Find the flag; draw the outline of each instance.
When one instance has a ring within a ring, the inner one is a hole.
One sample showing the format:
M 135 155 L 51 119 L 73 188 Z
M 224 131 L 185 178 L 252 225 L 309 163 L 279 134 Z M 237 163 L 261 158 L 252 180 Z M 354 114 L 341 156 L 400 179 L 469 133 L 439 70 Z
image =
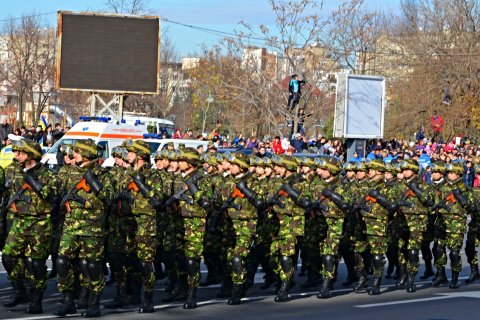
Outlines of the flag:
M 43 131 L 46 131 L 47 123 L 47 122 L 44 116 L 42 114 L 41 117 L 39 121 L 39 125 L 41 126 Z M 43 145 L 43 135 L 39 141 L 39 144 L 42 145 Z

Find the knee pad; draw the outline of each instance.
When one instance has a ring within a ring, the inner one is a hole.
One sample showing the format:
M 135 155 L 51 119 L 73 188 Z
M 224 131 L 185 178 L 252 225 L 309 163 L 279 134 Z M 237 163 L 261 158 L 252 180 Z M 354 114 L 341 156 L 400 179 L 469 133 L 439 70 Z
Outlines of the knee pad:
M 373 257 L 373 264 L 374 268 L 383 268 L 385 262 L 384 261 L 384 256 L 380 254 L 375 254 Z
M 452 264 L 457 264 L 460 259 L 460 256 L 458 251 L 456 251 L 452 250 L 449 255 L 450 259 Z
M 56 263 L 57 269 L 57 273 L 60 278 L 66 278 L 68 274 L 69 269 L 71 269 L 71 262 L 66 256 L 60 255 L 57 258 Z
M 31 261 L 32 267 L 32 271 L 30 271 L 36 279 L 42 279 L 46 277 L 46 273 L 47 269 L 45 262 L 45 260 L 36 259 L 32 259 L 32 263 Z
M 232 262 L 232 269 L 235 274 L 239 274 L 242 272 L 243 268 L 243 262 L 241 257 L 237 256 L 234 256 Z
M 187 261 L 187 265 L 186 267 L 188 276 L 189 275 L 194 275 L 198 273 L 199 265 L 198 266 L 198 261 L 192 258 L 188 258 Z
M 327 271 L 333 272 L 334 271 L 335 263 L 335 257 L 332 255 L 324 255 L 322 258 L 323 263 L 324 267 Z
M 88 281 L 88 280 L 90 277 L 88 262 L 86 259 L 80 259 L 79 262 L 80 271 L 84 278 Z
M 284 256 L 282 255 L 280 259 L 280 264 L 282 268 L 283 271 L 287 274 L 293 271 L 292 258 L 288 256 Z
M 418 264 L 419 262 L 419 250 L 416 249 L 412 249 L 408 251 L 408 259 L 411 264 Z
M 440 245 L 436 245 L 435 248 L 435 258 L 438 259 L 444 254 L 444 249 Z
M 24 260 L 25 262 L 25 266 L 27 271 L 32 275 L 34 274 L 33 265 L 33 260 L 31 256 L 26 256 Z
M 103 272 L 102 262 L 100 261 L 93 261 L 89 260 L 88 263 L 88 270 L 89 276 L 91 281 L 97 281 L 104 277 Z
M 9 255 L 3 255 L 2 258 L 2 262 L 4 267 L 8 274 L 10 274 L 12 271 L 16 262 L 17 258 L 13 256 Z

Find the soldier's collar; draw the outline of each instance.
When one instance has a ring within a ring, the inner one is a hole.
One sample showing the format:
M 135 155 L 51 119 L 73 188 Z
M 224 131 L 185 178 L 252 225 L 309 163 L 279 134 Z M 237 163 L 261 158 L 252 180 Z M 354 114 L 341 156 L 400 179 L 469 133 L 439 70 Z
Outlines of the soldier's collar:
M 461 177 L 453 181 L 446 179 L 448 180 L 446 180 L 449 185 L 453 185 L 458 184 L 458 183 L 463 181 L 463 180 Z
M 441 184 L 445 182 L 445 178 L 443 176 L 441 179 L 434 181 L 436 180 L 432 180 L 432 183 L 436 185 L 437 185 Z

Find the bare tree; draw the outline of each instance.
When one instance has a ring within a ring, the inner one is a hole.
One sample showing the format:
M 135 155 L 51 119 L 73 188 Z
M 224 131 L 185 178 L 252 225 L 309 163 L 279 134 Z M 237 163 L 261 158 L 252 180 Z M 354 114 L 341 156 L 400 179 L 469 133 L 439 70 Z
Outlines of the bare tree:
M 46 28 L 37 15 L 31 14 L 18 20 L 12 19 L 6 22 L 4 26 L 4 33 L 7 40 L 7 59 L 1 62 L 5 65 L 0 68 L 4 78 L 12 87 L 18 96 L 19 125 L 23 125 L 26 102 L 30 102 L 32 106 L 32 122 L 37 123 L 39 118 L 45 107 L 48 94 L 52 89 L 54 69 L 55 37 L 54 30 Z

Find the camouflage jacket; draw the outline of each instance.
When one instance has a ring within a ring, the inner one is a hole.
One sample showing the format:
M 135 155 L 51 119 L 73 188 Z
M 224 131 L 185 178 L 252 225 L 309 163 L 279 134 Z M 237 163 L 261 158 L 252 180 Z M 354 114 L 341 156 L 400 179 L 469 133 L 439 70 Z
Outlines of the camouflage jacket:
M 257 220 L 257 208 L 253 206 L 245 196 L 239 191 L 239 195 L 234 198 L 234 206 L 237 206 L 238 208 L 231 207 L 227 209 L 227 213 L 228 217 L 232 219 L 243 220 Z M 249 188 L 255 192 L 259 198 L 264 199 L 263 192 L 265 190 L 261 190 L 260 185 L 256 176 L 253 173 L 244 180 L 248 188 Z M 230 179 L 226 179 L 224 185 L 228 195 L 230 196 L 236 189 L 236 183 L 237 183 L 243 180 L 244 173 Z
M 341 182 L 338 176 L 328 181 L 323 180 L 325 187 L 338 194 L 342 197 L 346 205 L 350 205 L 352 201 L 351 196 L 348 192 L 347 188 Z M 327 212 L 322 213 L 325 217 L 330 218 L 340 219 L 345 218 L 346 212 L 343 210 L 336 204 L 331 200 L 327 198 L 323 197 L 322 202 L 328 205 L 329 209 Z
M 406 216 L 428 215 L 430 210 L 425 204 L 430 198 L 433 202 L 435 196 L 434 192 L 431 186 L 425 183 L 417 176 L 412 178 L 409 180 L 404 179 L 404 180 L 396 186 L 401 194 L 401 198 L 409 202 L 413 203 L 413 208 L 406 206 L 399 207 L 399 211 Z M 420 197 L 416 196 L 414 192 L 410 188 L 411 183 L 416 183 L 423 192 Z
M 40 163 L 38 163 L 27 171 L 15 169 L 11 183 L 12 192 L 10 198 L 11 200 L 17 195 L 21 195 L 9 209 L 14 218 L 17 222 L 17 226 L 21 223 L 21 230 L 27 235 L 42 231 L 41 229 L 51 224 L 50 217 L 52 206 L 57 190 L 57 184 L 53 173 Z M 26 175 L 31 175 L 43 185 L 42 188 L 38 194 L 29 187 L 24 189 Z
M 213 196 L 213 192 L 212 187 L 207 176 L 202 172 L 203 176 L 197 183 L 198 191 L 192 195 L 188 189 L 184 194 L 187 199 L 180 199 L 179 202 L 180 210 L 180 214 L 182 217 L 195 218 L 207 218 L 207 209 L 202 207 L 200 204 L 202 198 L 204 197 L 209 200 L 211 200 Z M 176 175 L 175 184 L 175 191 L 183 187 L 187 179 L 188 179 L 198 172 L 194 171 L 186 175 L 184 173 Z
M 78 190 L 76 193 L 77 196 L 86 200 L 84 205 L 76 201 L 68 201 L 71 211 L 65 213 L 64 228 L 64 232 L 72 235 L 96 237 L 104 235 L 105 221 L 105 204 L 108 204 L 113 196 L 114 192 L 112 180 L 108 172 L 94 161 L 86 163 L 82 166 L 71 166 L 68 170 L 68 175 L 59 176 L 59 189 L 67 193 L 71 192 L 76 189 L 78 184 L 82 181 L 84 174 L 89 170 L 93 172 L 103 187 L 98 194 L 94 193 L 92 189 L 87 192 L 83 189 Z

